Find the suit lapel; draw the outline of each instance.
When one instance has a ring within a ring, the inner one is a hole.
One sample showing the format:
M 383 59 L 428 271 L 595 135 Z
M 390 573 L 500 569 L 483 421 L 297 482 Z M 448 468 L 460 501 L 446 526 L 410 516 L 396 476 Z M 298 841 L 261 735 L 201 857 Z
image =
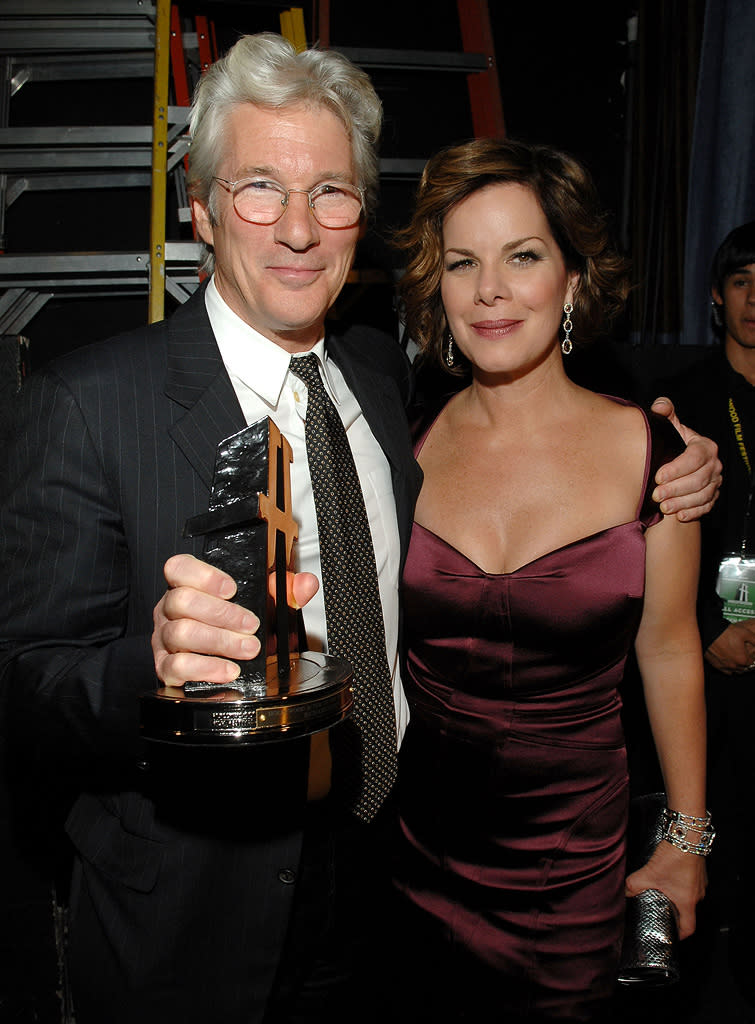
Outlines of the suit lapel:
M 378 373 L 365 364 L 355 365 L 352 361 L 339 356 L 337 347 L 333 355 L 340 368 L 349 387 L 355 396 L 371 429 L 392 466 L 404 470 L 406 459 L 406 434 L 402 430 L 402 415 L 390 415 L 390 410 L 394 409 L 398 398 L 395 386 L 391 380 L 384 375 Z
M 415 502 L 421 485 L 421 471 L 413 456 L 410 444 L 404 405 L 395 381 L 389 376 L 373 369 L 370 365 L 355 358 L 351 347 L 344 345 L 338 337 L 328 337 L 328 351 L 340 368 L 348 385 L 354 394 L 372 431 L 388 460 L 391 470 L 401 547 L 402 563 L 407 551 Z
M 173 440 L 208 489 L 212 486 L 217 446 L 220 441 L 242 430 L 247 424 L 224 365 L 207 316 L 203 286 L 167 321 L 168 349 L 166 396 L 184 410 L 176 416 L 170 431 Z M 338 337 L 328 338 L 328 349 L 342 371 L 391 467 L 402 551 L 406 552 L 414 504 L 420 486 L 421 474 L 411 452 L 403 402 L 395 380 L 354 356 L 353 347 L 342 344 Z
M 204 300 L 204 288 L 200 288 L 168 321 L 168 361 L 166 391 L 168 397 L 187 411 L 174 421 L 169 433 L 208 489 L 212 484 L 217 446 L 220 441 L 244 428 L 246 423 L 232 384 L 222 361 L 206 311 Z

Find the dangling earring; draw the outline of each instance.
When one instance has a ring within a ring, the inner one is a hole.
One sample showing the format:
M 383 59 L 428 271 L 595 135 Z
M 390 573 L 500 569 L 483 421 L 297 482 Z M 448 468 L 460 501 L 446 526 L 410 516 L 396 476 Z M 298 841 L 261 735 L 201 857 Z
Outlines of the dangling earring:
M 573 328 L 573 324 L 570 317 L 573 310 L 573 303 L 567 302 L 563 308 L 564 315 L 563 328 L 565 335 L 561 345 L 562 354 L 566 355 L 570 354 L 573 348 L 573 344 L 570 338 L 570 335 Z
M 451 369 L 454 365 L 454 355 L 453 348 L 454 340 L 451 332 L 449 329 L 447 337 L 448 345 L 445 357 L 446 365 Z

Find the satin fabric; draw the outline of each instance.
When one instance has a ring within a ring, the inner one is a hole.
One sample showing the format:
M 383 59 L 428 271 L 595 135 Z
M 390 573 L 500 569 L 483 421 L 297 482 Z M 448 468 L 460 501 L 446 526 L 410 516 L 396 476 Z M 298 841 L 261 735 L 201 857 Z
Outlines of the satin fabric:
M 405 682 L 412 715 L 401 753 L 399 799 L 401 835 L 396 885 L 408 902 L 410 932 L 414 927 L 421 999 L 443 978 L 442 1018 L 480 1020 L 591 1020 L 612 991 L 622 932 L 624 864 L 628 782 L 618 688 L 643 607 L 645 531 L 660 515 L 641 515 L 644 495 L 634 521 L 614 526 L 549 553 L 508 574 L 488 574 L 434 533 L 415 523 L 403 579 L 407 654 Z M 647 491 L 651 463 L 649 443 L 644 486 Z

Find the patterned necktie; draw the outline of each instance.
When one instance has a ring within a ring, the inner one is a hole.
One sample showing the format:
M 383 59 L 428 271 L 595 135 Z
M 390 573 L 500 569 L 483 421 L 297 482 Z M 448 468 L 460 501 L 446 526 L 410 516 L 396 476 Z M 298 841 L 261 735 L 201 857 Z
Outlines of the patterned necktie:
M 375 816 L 395 781 L 397 765 L 397 739 L 392 687 L 385 646 L 385 634 L 373 545 L 359 479 L 343 424 L 323 385 L 315 354 L 291 359 L 291 371 L 306 384 L 308 396 L 305 429 L 306 446 L 318 526 L 329 653 L 350 661 L 354 675 L 354 709 L 351 721 L 341 728 L 342 739 L 351 735 L 355 743 L 348 745 L 349 779 L 344 780 L 354 814 L 367 822 Z

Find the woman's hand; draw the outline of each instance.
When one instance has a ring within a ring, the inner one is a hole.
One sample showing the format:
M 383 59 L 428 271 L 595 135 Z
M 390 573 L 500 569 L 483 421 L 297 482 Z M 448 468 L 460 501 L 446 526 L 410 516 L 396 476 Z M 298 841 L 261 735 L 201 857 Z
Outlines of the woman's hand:
M 661 841 L 646 866 L 626 877 L 625 896 L 635 896 L 648 889 L 660 890 L 671 900 L 677 910 L 680 939 L 684 939 L 695 931 L 695 908 L 704 895 L 707 884 L 705 858 L 695 854 L 683 852 L 666 841 Z

